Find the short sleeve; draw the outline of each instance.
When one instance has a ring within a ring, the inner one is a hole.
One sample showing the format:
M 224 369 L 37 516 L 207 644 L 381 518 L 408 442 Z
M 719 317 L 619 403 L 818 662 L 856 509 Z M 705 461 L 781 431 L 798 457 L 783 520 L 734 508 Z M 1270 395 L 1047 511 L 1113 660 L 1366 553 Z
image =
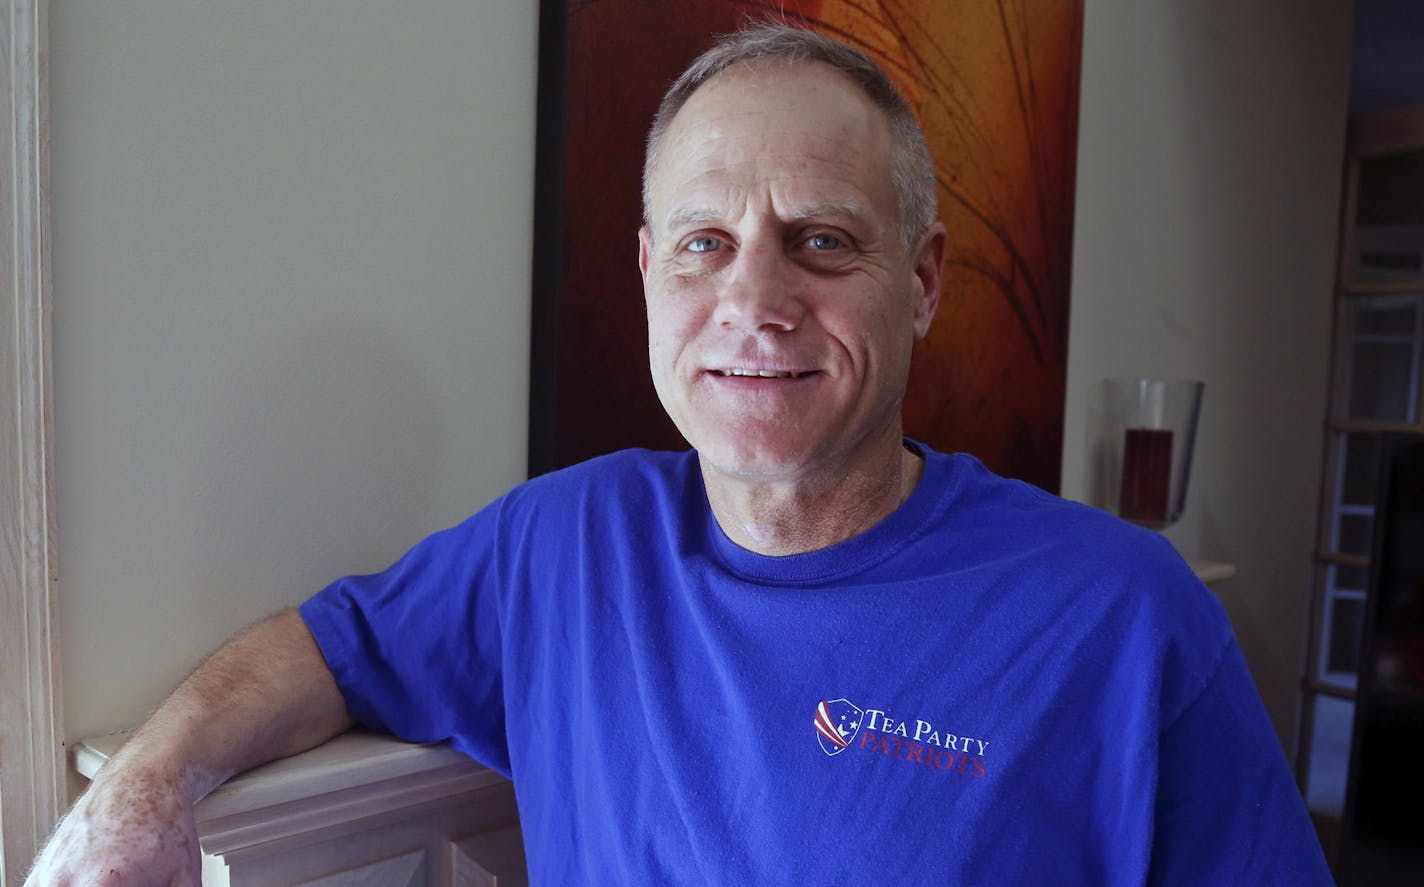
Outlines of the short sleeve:
M 446 741 L 495 770 L 509 775 L 501 674 L 501 637 L 497 543 L 499 502 L 459 525 L 426 538 L 383 573 L 341 578 L 305 602 L 299 610 L 333 673 L 351 714 L 361 725 L 414 742 Z
M 1149 884 L 1156 885 L 1246 884 L 1298 887 L 1333 884 L 1316 833 L 1235 639 L 1228 641 L 1214 671 L 1193 700 L 1170 723 L 1163 724 Z

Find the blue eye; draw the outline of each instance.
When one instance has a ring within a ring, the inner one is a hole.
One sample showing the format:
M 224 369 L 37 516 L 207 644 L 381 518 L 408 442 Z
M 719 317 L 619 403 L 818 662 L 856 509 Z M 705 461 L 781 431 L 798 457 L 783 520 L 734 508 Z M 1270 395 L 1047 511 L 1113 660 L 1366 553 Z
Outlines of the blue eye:
M 842 245 L 841 240 L 834 235 L 827 233 L 818 233 L 808 238 L 807 244 L 811 249 L 819 251 L 827 251 L 837 249 Z
M 688 250 L 695 253 L 710 252 L 719 248 L 720 242 L 718 238 L 710 236 L 703 236 L 695 238 L 688 243 Z

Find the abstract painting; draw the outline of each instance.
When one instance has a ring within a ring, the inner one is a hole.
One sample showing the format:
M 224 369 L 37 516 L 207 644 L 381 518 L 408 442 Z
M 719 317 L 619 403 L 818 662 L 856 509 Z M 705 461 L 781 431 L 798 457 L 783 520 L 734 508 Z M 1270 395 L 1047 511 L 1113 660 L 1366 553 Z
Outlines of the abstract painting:
M 644 137 L 663 90 L 713 38 L 752 21 L 781 20 L 823 32 L 863 49 L 894 78 L 920 120 L 937 163 L 939 212 L 950 233 L 941 305 L 930 336 L 916 350 L 904 412 L 906 433 L 940 450 L 973 452 L 992 469 L 1056 492 L 1059 482 L 1065 388 L 1082 0 L 852 0 L 655 2 L 651 0 L 545 0 L 542 13 L 534 357 L 531 403 L 531 472 L 537 473 L 623 447 L 686 448 L 656 399 L 647 368 L 645 323 L 636 257 Z

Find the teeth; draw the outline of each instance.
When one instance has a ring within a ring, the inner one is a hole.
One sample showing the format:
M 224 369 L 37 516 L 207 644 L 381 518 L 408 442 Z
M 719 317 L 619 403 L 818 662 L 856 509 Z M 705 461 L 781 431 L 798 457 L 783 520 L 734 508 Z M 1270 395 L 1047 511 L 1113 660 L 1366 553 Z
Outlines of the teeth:
M 771 378 L 791 378 L 795 376 L 795 373 L 784 371 L 762 370 L 743 368 L 731 368 L 720 372 L 725 376 L 751 376 Z

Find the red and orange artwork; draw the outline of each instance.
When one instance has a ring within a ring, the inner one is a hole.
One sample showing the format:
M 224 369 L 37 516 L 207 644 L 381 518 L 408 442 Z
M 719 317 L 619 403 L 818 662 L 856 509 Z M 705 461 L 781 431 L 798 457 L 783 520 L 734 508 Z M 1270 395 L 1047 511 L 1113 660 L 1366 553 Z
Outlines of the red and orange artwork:
M 562 237 L 557 293 L 557 342 L 535 342 L 536 351 L 557 353 L 552 430 L 555 465 L 630 446 L 686 447 L 660 408 L 647 369 L 645 320 L 636 261 L 643 140 L 663 90 L 715 36 L 764 19 L 808 26 L 863 49 L 893 77 L 918 116 L 937 162 L 939 214 L 950 231 L 941 306 L 929 338 L 916 351 L 905 407 L 906 433 L 940 450 L 973 452 L 993 470 L 1056 491 L 1059 483 L 1065 386 L 1075 157 L 1082 14 L 1082 0 L 803 0 L 796 2 L 587 0 L 544 4 L 567 15 L 562 148 L 562 202 L 558 231 L 539 234 Z

